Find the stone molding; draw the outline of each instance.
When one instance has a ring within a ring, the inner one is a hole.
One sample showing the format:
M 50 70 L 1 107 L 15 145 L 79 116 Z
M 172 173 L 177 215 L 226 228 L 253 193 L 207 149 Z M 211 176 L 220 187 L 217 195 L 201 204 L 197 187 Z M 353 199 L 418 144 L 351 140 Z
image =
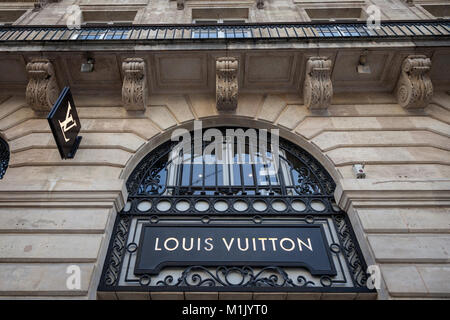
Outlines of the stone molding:
M 404 59 L 402 64 L 400 77 L 397 84 L 396 93 L 398 104 L 407 109 L 412 109 L 425 108 L 429 103 L 433 95 L 433 86 L 429 74 L 431 67 L 431 60 L 423 55 L 411 55 Z
M 73 179 L 67 180 L 62 179 L 42 180 L 4 179 L 0 185 L 0 200 L 1 206 L 8 207 L 14 207 L 26 205 L 31 207 L 36 206 L 40 206 L 44 203 L 49 206 L 68 207 L 114 207 L 116 211 L 120 211 L 125 205 L 128 194 L 124 181 L 121 179 L 105 179 L 101 181 L 84 179 L 75 181 Z
M 147 74 L 145 60 L 141 58 L 128 58 L 123 61 L 122 66 L 124 77 L 122 89 L 122 101 L 125 108 L 129 111 L 141 111 L 145 110 L 147 103 L 148 90 L 147 85 Z
M 54 68 L 51 62 L 47 59 L 35 59 L 27 64 L 26 69 L 29 77 L 29 81 L 26 90 L 26 101 L 31 108 L 36 111 L 40 111 L 49 112 L 56 101 L 60 92 L 56 79 Z
M 450 180 L 414 180 L 410 179 L 406 180 L 358 179 L 342 179 L 336 182 L 336 189 L 334 195 L 336 202 L 343 211 L 348 211 L 350 207 L 379 207 L 388 206 L 395 207 L 422 206 L 426 205 L 431 206 L 446 206 L 450 205 Z
M 216 59 L 216 106 L 218 111 L 235 111 L 237 107 L 238 99 L 238 59 L 233 57 L 222 57 Z
M 333 93 L 333 88 L 331 78 L 331 68 L 332 64 L 331 60 L 325 57 L 310 57 L 306 64 L 306 72 L 303 90 L 304 103 L 307 108 L 312 109 L 326 109 L 330 106 Z

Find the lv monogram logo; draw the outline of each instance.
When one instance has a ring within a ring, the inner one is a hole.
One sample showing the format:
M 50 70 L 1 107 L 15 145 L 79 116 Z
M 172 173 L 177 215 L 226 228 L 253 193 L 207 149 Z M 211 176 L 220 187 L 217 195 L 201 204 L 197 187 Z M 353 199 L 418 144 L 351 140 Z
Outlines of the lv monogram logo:
M 65 142 L 67 142 L 71 139 L 66 138 L 66 137 L 65 133 L 71 129 L 72 128 L 77 126 L 77 124 L 73 119 L 73 117 L 71 113 L 71 105 L 69 101 L 68 106 L 65 120 L 62 122 L 58 120 L 58 121 L 60 125 L 63 136 L 65 140 Z

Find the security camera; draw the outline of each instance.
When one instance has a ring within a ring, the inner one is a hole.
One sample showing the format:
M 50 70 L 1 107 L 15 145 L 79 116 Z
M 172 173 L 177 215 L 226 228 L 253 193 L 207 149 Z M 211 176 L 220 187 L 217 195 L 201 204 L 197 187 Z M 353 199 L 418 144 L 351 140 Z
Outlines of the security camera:
M 81 65 L 80 71 L 84 73 L 86 73 L 93 72 L 94 68 L 94 59 L 92 58 L 87 58 L 86 62 L 83 62 Z
M 364 164 L 354 164 L 353 166 L 353 170 L 355 174 L 357 179 L 364 179 L 366 176 L 366 174 L 364 170 Z

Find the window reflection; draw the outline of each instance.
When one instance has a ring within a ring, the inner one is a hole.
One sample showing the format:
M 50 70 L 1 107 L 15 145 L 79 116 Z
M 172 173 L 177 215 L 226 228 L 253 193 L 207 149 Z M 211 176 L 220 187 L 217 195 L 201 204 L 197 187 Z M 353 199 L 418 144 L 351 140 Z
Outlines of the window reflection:
M 247 142 L 241 150 L 235 141 L 231 142 L 225 139 L 227 141 L 218 145 L 223 156 L 216 155 L 216 150 L 210 154 L 183 154 L 183 149 L 181 145 L 176 145 L 170 149 L 170 152 L 153 166 L 141 183 L 138 193 L 154 195 L 260 195 L 279 195 L 320 194 L 322 190 L 319 180 L 299 156 L 282 148 L 279 151 L 279 164 L 276 161 L 269 143 L 266 152 L 251 152 Z M 194 150 L 193 144 L 189 150 Z

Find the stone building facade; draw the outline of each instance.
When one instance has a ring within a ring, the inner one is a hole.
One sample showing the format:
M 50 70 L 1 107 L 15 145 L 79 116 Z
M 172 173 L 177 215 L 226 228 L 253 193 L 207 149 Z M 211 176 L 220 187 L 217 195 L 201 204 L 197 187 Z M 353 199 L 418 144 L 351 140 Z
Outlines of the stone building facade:
M 0 115 L 0 137 L 8 148 L 7 168 L 0 183 L 0 298 L 153 299 L 179 298 L 314 299 L 355 299 L 450 298 L 450 21 L 450 4 L 443 0 L 225 0 L 217 1 L 195 0 L 61 0 L 61 1 L 0 1 Z M 195 120 L 202 120 L 204 128 L 228 126 L 279 129 L 280 136 L 306 151 L 324 167 L 336 184 L 334 201 L 348 216 L 367 265 L 378 265 L 381 272 L 381 283 L 375 294 L 316 292 L 195 292 L 102 292 L 98 289 L 117 215 L 127 203 L 128 194 L 126 182 L 140 161 L 169 138 L 178 127 L 192 129 Z M 70 85 L 80 119 L 82 142 L 74 159 L 61 159 L 46 118 L 61 89 Z M 70 264 L 81 267 L 81 289 L 73 290 L 67 288 L 67 268 Z M 366 10 L 370 5 L 380 9 L 381 29 L 372 33 L 363 28 L 370 17 Z M 81 30 L 66 27 L 74 11 L 81 12 Z M 354 164 L 364 164 L 365 179 L 356 179 Z M 92 72 L 81 72 L 80 65 L 93 63 Z

